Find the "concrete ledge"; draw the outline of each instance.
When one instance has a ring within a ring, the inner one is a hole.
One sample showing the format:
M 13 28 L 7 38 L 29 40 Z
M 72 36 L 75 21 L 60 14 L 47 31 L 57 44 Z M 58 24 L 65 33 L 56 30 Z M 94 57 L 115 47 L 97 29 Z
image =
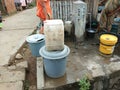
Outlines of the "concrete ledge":
M 37 60 L 37 90 L 40 90 L 44 88 L 44 74 L 43 65 L 43 61 L 42 57 L 38 57 Z

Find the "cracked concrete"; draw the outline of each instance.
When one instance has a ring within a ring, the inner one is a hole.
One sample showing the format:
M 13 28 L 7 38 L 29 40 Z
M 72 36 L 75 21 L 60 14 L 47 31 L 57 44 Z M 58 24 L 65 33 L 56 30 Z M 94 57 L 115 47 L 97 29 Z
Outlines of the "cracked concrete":
M 103 85 L 102 80 L 104 80 L 104 76 L 106 79 L 107 75 L 108 77 L 117 73 L 114 72 L 120 72 L 120 68 L 119 64 L 120 62 L 120 58 L 119 60 L 120 55 L 119 50 L 120 52 L 120 46 L 115 48 L 114 54 L 110 56 L 112 57 L 105 57 L 101 55 L 98 49 L 99 49 L 99 45 L 93 45 L 93 43 L 99 42 L 95 40 L 97 39 L 93 39 L 91 40 L 86 40 L 84 41 L 84 45 L 78 46 L 77 50 L 76 48 L 75 50 L 74 43 L 70 41 L 65 42 L 65 44 L 69 46 L 71 51 L 69 57 L 68 55 L 67 61 L 66 72 L 64 76 L 59 78 L 53 79 L 49 77 L 45 74 L 44 75 L 44 88 L 57 88 L 57 87 L 66 85 L 71 84 L 77 82 L 82 78 L 85 76 L 87 76 L 90 80 L 94 80 L 96 81 L 94 85 L 94 90 L 99 90 L 99 89 L 104 87 L 104 83 Z M 120 75 L 115 75 L 118 76 Z M 99 78 L 98 80 L 96 79 Z M 113 78 L 112 80 L 114 80 Z M 96 88 L 98 89 L 95 89 Z

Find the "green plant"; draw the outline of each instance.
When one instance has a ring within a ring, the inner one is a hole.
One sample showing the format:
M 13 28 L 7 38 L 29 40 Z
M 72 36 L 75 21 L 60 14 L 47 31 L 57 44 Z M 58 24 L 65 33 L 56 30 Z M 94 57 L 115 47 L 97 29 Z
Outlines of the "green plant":
M 80 89 L 78 90 L 89 90 L 90 86 L 90 83 L 87 77 L 83 77 L 79 82 Z

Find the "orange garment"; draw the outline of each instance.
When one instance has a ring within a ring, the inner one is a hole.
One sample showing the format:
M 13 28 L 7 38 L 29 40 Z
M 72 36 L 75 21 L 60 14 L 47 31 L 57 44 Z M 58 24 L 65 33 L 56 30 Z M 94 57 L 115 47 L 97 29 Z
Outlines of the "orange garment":
M 48 14 L 50 17 L 52 15 L 52 11 L 50 5 L 50 0 L 37 0 L 37 15 L 40 19 L 44 21 L 45 20 L 47 19 L 46 15 Z M 44 4 L 43 5 L 43 3 L 44 3 Z M 45 9 L 46 9 L 46 10 L 45 11 Z

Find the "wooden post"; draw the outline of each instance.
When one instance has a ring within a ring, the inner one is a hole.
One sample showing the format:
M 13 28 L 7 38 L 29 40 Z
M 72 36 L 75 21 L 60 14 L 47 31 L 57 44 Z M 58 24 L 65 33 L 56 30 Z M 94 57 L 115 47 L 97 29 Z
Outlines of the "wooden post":
M 95 20 L 97 19 L 98 9 L 99 0 L 85 0 L 86 4 L 87 2 L 88 13 L 91 13 L 92 19 L 96 19 Z
M 14 2 L 14 0 L 4 0 L 5 9 L 6 9 L 8 14 L 12 14 L 12 13 L 16 12 L 16 8 Z

